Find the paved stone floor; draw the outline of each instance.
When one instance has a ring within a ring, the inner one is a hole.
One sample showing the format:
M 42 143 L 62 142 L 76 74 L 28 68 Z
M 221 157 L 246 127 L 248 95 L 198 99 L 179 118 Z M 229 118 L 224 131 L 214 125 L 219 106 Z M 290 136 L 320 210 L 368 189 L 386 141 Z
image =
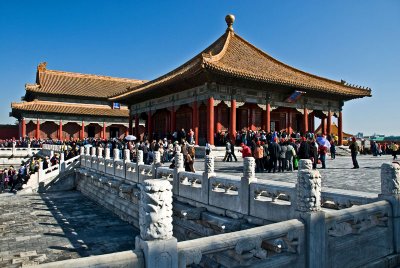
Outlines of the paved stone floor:
M 134 248 L 134 238 L 140 232 L 128 224 L 76 191 L 46 194 L 22 196 L 5 194 L 0 195 L 0 267 L 21 267 L 21 266 L 54 261 L 122 251 Z
M 319 169 L 322 177 L 322 186 L 325 187 L 367 192 L 376 193 L 380 193 L 380 167 L 384 162 L 389 163 L 393 160 L 391 156 L 374 157 L 370 155 L 362 155 L 358 157 L 360 169 L 353 169 L 351 157 L 347 156 L 338 156 L 335 160 L 327 159 L 327 169 Z M 222 158 L 217 158 L 215 161 L 215 171 L 218 173 L 227 173 L 227 174 L 240 176 L 242 173 L 242 161 L 234 162 L 222 162 Z M 256 177 L 260 179 L 265 179 L 289 182 L 296 182 L 297 178 L 296 172 L 285 172 L 283 173 L 256 173 Z M 196 159 L 195 166 L 195 170 L 204 170 L 204 163 L 202 159 Z

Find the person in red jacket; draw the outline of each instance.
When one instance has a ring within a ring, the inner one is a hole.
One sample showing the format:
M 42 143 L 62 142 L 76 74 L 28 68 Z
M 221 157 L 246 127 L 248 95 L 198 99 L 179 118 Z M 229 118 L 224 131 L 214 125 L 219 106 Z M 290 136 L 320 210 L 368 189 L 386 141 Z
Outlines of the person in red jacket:
M 241 143 L 242 150 L 240 151 L 242 154 L 242 158 L 247 157 L 252 157 L 252 155 L 250 147 L 247 146 L 243 143 Z

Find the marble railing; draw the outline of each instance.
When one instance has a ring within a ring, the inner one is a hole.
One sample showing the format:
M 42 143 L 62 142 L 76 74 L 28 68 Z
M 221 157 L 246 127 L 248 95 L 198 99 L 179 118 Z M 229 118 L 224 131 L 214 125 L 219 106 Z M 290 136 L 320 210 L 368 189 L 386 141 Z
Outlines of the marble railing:
M 81 162 L 85 169 L 100 175 L 94 182 L 108 191 L 100 194 L 99 200 L 103 200 L 104 194 L 113 194 L 109 206 L 113 206 L 117 196 L 128 196 L 120 202 L 128 206 L 117 205 L 118 213 L 123 214 L 126 209 L 141 229 L 141 238 L 137 240 L 137 249 L 143 250 L 146 264 L 152 268 L 160 253 L 152 248 L 162 248 L 167 252 L 169 267 L 184 267 L 192 265 L 206 266 L 210 263 L 231 267 L 235 265 L 244 266 L 297 267 L 358 267 L 373 263 L 378 266 L 388 262 L 396 262 L 400 260 L 400 203 L 400 165 L 394 163 L 382 165 L 382 190 L 379 196 L 370 194 L 333 189 L 323 191 L 321 187 L 321 177 L 318 171 L 311 169 L 311 162 L 307 160 L 300 160 L 297 183 L 293 184 L 267 180 L 257 181 L 254 170 L 254 159 L 245 157 L 243 177 L 227 176 L 215 173 L 213 157 L 206 157 L 203 171 L 192 173 L 183 170 L 182 154 L 177 153 L 175 157 L 175 168 L 160 167 L 158 162 L 152 165 L 144 165 L 139 154 L 139 164 L 117 159 L 105 159 L 105 166 L 109 165 L 109 171 L 101 171 L 100 161 L 86 161 L 87 155 L 81 155 Z M 176 212 L 186 218 L 185 204 L 201 209 L 199 215 L 192 218 L 204 221 L 211 225 L 218 225 L 221 231 L 229 232 L 232 228 L 225 227 L 229 222 L 228 217 L 233 221 L 240 219 L 243 224 L 258 223 L 263 225 L 262 220 L 278 223 L 238 231 L 176 243 L 176 239 L 169 235 L 160 240 L 154 228 L 167 228 L 160 233 L 172 229 L 171 212 L 160 212 L 161 207 L 172 202 L 172 191 L 177 202 Z M 168 191 L 168 197 L 163 201 L 161 192 Z M 91 182 L 87 181 L 81 188 L 85 190 Z M 95 175 L 86 174 L 83 179 Z
M 282 222 L 253 228 L 247 230 L 201 238 L 194 240 L 179 242 L 178 249 L 179 267 L 186 267 L 190 265 L 200 265 L 206 263 L 207 259 L 216 260 L 224 267 L 240 267 L 244 266 L 249 267 L 260 265 L 264 267 L 304 267 L 305 261 L 303 249 L 305 247 L 304 224 L 298 220 L 291 220 Z
M 38 153 L 41 149 L 42 148 L 31 148 L 29 144 L 28 147 L 15 147 L 15 145 L 11 146 L 13 147 L 1 148 L 0 149 L 0 158 L 8 158 L 12 156 L 15 157 L 24 157 L 31 156 L 34 154 Z
M 47 144 L 42 144 L 42 149 L 55 152 L 61 152 L 64 145 Z
M 183 164 L 183 154 L 177 153 L 175 157 L 175 168 L 169 168 L 160 164 L 157 160 L 151 165 L 144 164 L 142 150 L 138 154 L 138 163 L 134 163 L 127 159 L 113 159 L 109 157 L 110 149 L 105 149 L 105 158 L 101 155 L 92 154 L 97 150 L 93 147 L 91 155 L 89 148 L 81 148 L 81 166 L 132 183 L 143 183 L 144 180 L 156 178 L 161 179 L 167 179 L 173 187 L 174 196 L 181 198 L 185 202 L 190 200 L 232 212 L 255 217 L 270 221 L 279 221 L 293 219 L 296 199 L 296 184 L 269 180 L 257 180 L 253 171 L 248 174 L 244 173 L 242 177 L 214 173 L 214 157 L 205 157 L 204 171 L 188 172 L 184 171 Z M 340 209 L 369 203 L 377 200 L 377 194 L 365 193 L 334 189 L 327 189 L 321 191 L 321 206 L 327 209 Z M 254 158 L 247 165 L 254 169 Z M 119 155 L 118 149 L 113 154 Z M 124 152 L 125 158 L 130 154 Z

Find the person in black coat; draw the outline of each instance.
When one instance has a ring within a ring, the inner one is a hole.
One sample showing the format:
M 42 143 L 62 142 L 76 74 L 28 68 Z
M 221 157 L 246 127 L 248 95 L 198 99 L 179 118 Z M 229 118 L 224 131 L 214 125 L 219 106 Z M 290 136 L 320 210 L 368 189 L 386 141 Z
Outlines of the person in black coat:
M 307 141 L 305 137 L 303 137 L 298 151 L 297 154 L 300 160 L 301 159 L 310 159 L 310 145 Z
M 268 150 L 270 158 L 269 170 L 267 171 L 270 173 L 272 169 L 274 174 L 275 173 L 277 168 L 277 164 L 279 156 L 281 149 L 280 145 L 276 141 L 270 142 L 272 143 L 268 146 Z
M 315 139 L 312 139 L 310 143 L 310 156 L 313 162 L 313 169 L 315 169 L 317 168 L 318 158 L 318 147 L 317 147 Z

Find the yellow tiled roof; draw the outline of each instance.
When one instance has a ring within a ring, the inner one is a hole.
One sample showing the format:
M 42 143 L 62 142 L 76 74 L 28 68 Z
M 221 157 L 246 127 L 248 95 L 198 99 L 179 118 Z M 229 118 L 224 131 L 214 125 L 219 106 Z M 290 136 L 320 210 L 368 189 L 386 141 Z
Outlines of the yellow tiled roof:
M 117 94 L 121 94 L 127 92 L 128 88 L 142 84 L 147 81 L 133 79 L 119 78 L 98 75 L 77 73 L 61 71 L 51 70 L 46 69 L 46 63 L 42 63 L 38 65 L 37 82 L 38 86 L 27 86 L 25 90 L 29 91 L 54 95 L 87 97 L 96 98 L 102 98 L 104 99 Z
M 58 114 L 79 115 L 97 116 L 100 117 L 102 116 L 107 117 L 129 117 L 129 111 L 127 108 L 119 109 L 113 109 L 107 105 L 103 105 L 68 103 L 46 101 L 42 101 L 34 100 L 36 101 L 17 103 L 12 103 L 11 106 L 13 112 L 18 111 L 48 113 Z
M 371 95 L 370 89 L 347 85 L 347 84 L 317 76 L 294 68 L 279 61 L 254 46 L 233 32 L 229 30 L 209 47 L 205 50 L 181 66 L 167 74 L 156 79 L 140 85 L 132 87 L 130 91 L 111 97 L 110 100 L 120 100 L 150 91 L 175 82 L 179 82 L 191 77 L 195 74 L 205 70 L 228 76 L 273 84 L 289 86 L 305 90 L 303 91 L 311 90 L 316 92 L 336 94 L 349 98 L 357 98 Z

